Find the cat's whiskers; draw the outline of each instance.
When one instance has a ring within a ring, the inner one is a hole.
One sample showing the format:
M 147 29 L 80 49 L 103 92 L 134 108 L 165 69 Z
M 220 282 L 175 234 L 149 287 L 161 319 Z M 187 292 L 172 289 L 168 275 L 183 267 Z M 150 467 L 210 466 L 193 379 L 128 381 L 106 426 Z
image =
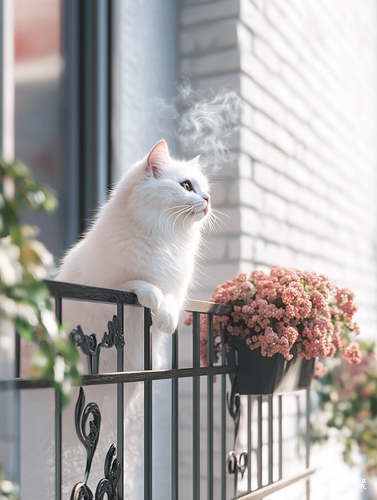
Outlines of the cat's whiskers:
M 206 222 L 207 223 L 203 225 L 203 231 L 208 235 L 209 235 L 213 232 L 215 232 L 215 227 L 214 229 L 213 223 L 209 217 Z
M 183 222 L 183 227 L 187 235 L 188 234 L 189 236 L 189 233 L 186 228 L 185 223 L 186 220 L 193 211 L 194 209 L 194 207 L 192 206 L 189 212 L 186 216 Z
M 217 219 L 213 217 L 210 220 L 211 226 L 212 224 L 213 229 L 219 229 L 221 228 L 219 223 Z
M 187 206 L 185 206 L 179 210 L 175 212 L 168 216 L 167 221 L 172 217 L 176 215 L 180 215 L 180 214 L 185 212 L 189 207 Z
M 172 228 L 173 233 L 174 231 L 176 222 L 177 222 L 179 216 L 185 213 L 185 212 L 189 212 L 186 217 L 191 213 L 193 207 L 187 206 L 185 210 L 181 210 L 177 215 L 177 216 L 174 221 Z M 185 217 L 184 221 L 186 219 Z
M 220 223 L 225 224 L 225 223 L 220 217 L 216 217 L 218 216 L 213 212 L 215 211 L 211 211 L 211 213 L 213 220 L 217 222 L 222 222 Z M 222 212 L 218 212 L 221 214 L 229 218 L 230 217 L 226 214 L 222 214 Z
M 217 213 L 226 217 L 229 218 L 229 215 L 226 214 L 222 212 L 217 209 L 213 209 L 213 208 L 211 209 L 214 216 L 216 212 Z
M 215 215 L 215 213 L 211 212 L 211 220 L 213 224 L 217 224 L 216 225 L 220 230 L 220 223 L 224 224 L 225 226 L 225 222 L 220 219 L 220 218 Z M 224 215 L 226 215 L 225 213 Z
M 169 210 L 180 208 L 186 207 L 186 205 L 178 205 L 180 206 L 169 207 L 163 211 L 164 212 L 160 215 L 163 215 Z
M 203 227 L 204 230 L 207 230 L 207 234 L 216 233 L 217 231 L 217 227 L 219 228 L 219 225 L 217 221 L 218 218 L 214 215 L 212 211 L 211 211 L 206 219 L 204 224 Z

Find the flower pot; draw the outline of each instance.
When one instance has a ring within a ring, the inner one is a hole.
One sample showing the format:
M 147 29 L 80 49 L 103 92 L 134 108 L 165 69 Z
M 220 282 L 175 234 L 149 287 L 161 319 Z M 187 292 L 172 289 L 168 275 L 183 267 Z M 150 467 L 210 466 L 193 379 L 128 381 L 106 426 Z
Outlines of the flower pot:
M 262 356 L 260 349 L 251 350 L 244 340 L 234 337 L 230 338 L 231 349 L 227 354 L 227 362 L 229 366 L 238 366 L 237 377 L 238 392 L 241 394 L 250 394 L 254 395 L 269 394 L 277 394 L 309 388 L 314 372 L 315 358 L 308 360 L 297 357 L 295 346 L 292 349 L 293 358 L 289 361 L 285 360 L 282 354 L 274 354 L 272 357 Z M 234 379 L 234 374 L 230 377 Z

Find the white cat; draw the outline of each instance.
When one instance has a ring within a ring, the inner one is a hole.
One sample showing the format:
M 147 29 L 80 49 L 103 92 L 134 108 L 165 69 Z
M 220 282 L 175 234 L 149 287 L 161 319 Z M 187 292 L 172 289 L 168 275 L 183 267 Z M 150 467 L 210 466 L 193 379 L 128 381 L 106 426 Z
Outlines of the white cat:
M 188 162 L 179 161 L 170 157 L 166 143 L 162 139 L 152 150 L 148 156 L 134 164 L 124 176 L 114 190 L 109 200 L 101 209 L 93 225 L 84 237 L 65 257 L 56 279 L 62 281 L 135 292 L 141 305 L 153 309 L 153 368 L 163 367 L 167 362 L 163 341 L 167 333 L 172 333 L 177 327 L 180 312 L 192 275 L 202 229 L 210 214 L 210 199 L 207 180 L 196 158 Z M 142 390 L 134 391 L 126 387 L 126 422 L 125 429 L 126 447 L 130 446 L 128 460 L 126 451 L 125 499 L 141 498 L 143 476 L 141 471 L 143 442 L 138 430 L 142 416 Z M 107 305 L 65 300 L 63 304 L 63 321 L 73 328 L 80 324 L 85 334 L 96 333 L 99 341 L 116 309 L 113 305 Z M 64 417 L 65 428 L 70 429 L 63 436 L 63 471 L 64 495 L 69 494 L 74 484 L 81 479 L 85 463 L 84 452 L 75 435 L 72 408 Z M 96 401 L 100 406 L 104 427 L 111 428 L 110 436 L 100 440 L 92 466 L 93 476 L 102 469 L 105 455 L 111 441 L 115 441 L 115 385 L 107 388 L 85 388 L 86 401 Z M 142 370 L 144 365 L 143 350 L 143 312 L 141 308 L 125 307 L 125 370 Z M 101 353 L 100 372 L 116 370 L 114 348 Z M 154 498 L 159 498 L 158 491 L 154 491 Z
M 177 326 L 179 313 L 191 278 L 203 221 L 208 215 L 210 208 L 207 179 L 200 169 L 197 157 L 189 162 L 178 161 L 170 157 L 166 143 L 162 140 L 154 147 L 149 155 L 135 164 L 120 181 L 108 201 L 102 208 L 95 222 L 84 238 L 66 256 L 57 276 L 57 280 L 135 292 L 141 305 L 151 308 L 154 312 L 153 324 L 158 329 L 171 334 Z M 81 302 L 66 309 L 66 321 L 74 315 L 72 326 L 78 318 L 83 319 Z M 96 314 L 97 308 L 91 307 L 90 325 L 100 331 L 105 325 L 101 314 Z

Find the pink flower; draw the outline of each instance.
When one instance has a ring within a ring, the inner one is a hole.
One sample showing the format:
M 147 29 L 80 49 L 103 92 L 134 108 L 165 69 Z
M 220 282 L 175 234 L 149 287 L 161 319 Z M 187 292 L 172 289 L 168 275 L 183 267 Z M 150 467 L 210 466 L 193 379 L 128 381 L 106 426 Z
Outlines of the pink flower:
M 315 365 L 315 370 L 313 378 L 316 379 L 320 379 L 328 372 L 328 368 L 321 362 L 317 362 L 316 367 Z
M 280 266 L 272 266 L 269 275 L 259 270 L 252 271 L 248 277 L 245 272 L 218 286 L 212 295 L 210 301 L 234 306 L 230 316 L 214 317 L 214 339 L 218 339 L 220 334 L 220 323 L 224 324 L 229 334 L 245 339 L 250 349 L 260 348 L 263 355 L 268 356 L 280 353 L 287 359 L 292 359 L 291 348 L 296 343 L 298 356 L 308 359 L 321 356 L 333 357 L 337 349 L 346 357 L 348 363 L 359 363 L 361 358 L 356 344 L 349 344 L 350 334 L 358 335 L 360 327 L 351 319 L 357 309 L 354 303 L 354 294 L 347 288 L 342 289 L 333 284 L 323 275 Z M 201 315 L 201 361 L 206 364 L 207 334 L 207 315 Z M 215 340 L 214 357 L 216 362 L 221 352 L 220 342 Z M 192 324 L 192 313 L 184 320 L 187 325 Z
M 358 344 L 354 343 L 340 352 L 347 358 L 347 363 L 350 364 L 359 364 L 361 360 L 361 355 Z

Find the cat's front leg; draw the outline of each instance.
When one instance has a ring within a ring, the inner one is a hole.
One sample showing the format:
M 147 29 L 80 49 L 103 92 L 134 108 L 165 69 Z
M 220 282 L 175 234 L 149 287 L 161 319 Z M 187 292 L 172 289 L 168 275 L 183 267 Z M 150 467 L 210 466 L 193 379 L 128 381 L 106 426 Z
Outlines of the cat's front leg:
M 133 280 L 126 283 L 125 288 L 126 291 L 134 292 L 138 298 L 138 302 L 144 307 L 150 308 L 154 313 L 153 324 L 157 329 L 167 333 L 173 333 L 177 327 L 179 319 L 179 307 L 177 302 L 173 295 L 169 294 L 164 295 L 159 288 L 152 284 L 141 280 Z
M 178 325 L 179 319 L 179 311 L 180 309 L 176 300 L 173 295 L 169 294 L 164 295 L 161 307 L 156 310 L 153 320 L 153 324 L 157 329 L 166 333 L 174 333 Z
M 142 280 L 133 280 L 126 283 L 124 287 L 126 291 L 133 292 L 137 295 L 138 301 L 143 307 L 147 307 L 154 311 L 162 306 L 163 301 L 164 297 L 160 289 L 152 284 Z

